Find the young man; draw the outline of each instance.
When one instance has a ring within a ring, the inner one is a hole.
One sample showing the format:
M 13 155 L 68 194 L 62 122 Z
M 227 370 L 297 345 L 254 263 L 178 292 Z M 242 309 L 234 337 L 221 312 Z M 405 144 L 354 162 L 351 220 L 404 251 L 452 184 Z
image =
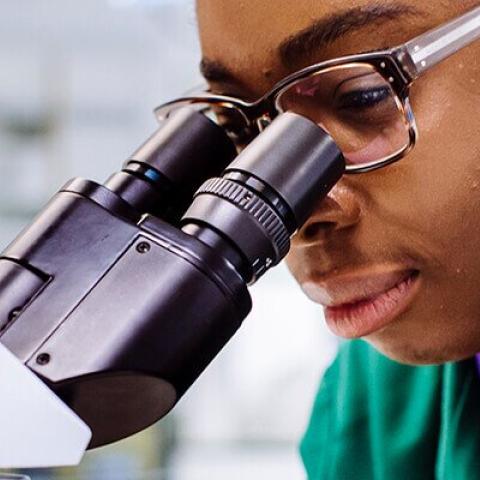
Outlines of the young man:
M 345 175 L 294 238 L 287 264 L 309 298 L 325 307 L 326 320 L 335 334 L 353 340 L 344 344 L 337 359 L 323 379 L 308 432 L 301 448 L 310 479 L 480 479 L 480 382 L 474 359 L 480 345 L 480 41 L 475 41 L 427 70 L 425 61 L 418 64 L 422 72 L 407 91 L 398 92 L 395 78 L 382 73 L 386 63 L 371 64 L 360 59 L 331 68 L 329 64 L 306 80 L 291 85 L 276 100 L 276 107 L 300 112 L 322 124 L 337 141 L 353 167 L 394 157 L 400 161 L 372 169 L 366 168 L 361 175 Z M 340 57 L 395 47 L 476 7 L 480 1 L 460 1 L 286 0 L 256 1 L 198 0 L 197 8 L 203 56 L 202 69 L 212 92 L 255 102 L 284 77 L 310 65 Z M 410 105 L 418 127 L 418 142 L 410 152 L 415 134 Z

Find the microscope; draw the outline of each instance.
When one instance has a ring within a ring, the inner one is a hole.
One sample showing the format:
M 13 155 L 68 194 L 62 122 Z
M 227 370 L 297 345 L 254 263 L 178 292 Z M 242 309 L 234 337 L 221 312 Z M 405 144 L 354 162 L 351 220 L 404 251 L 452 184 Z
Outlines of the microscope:
M 0 254 L 0 370 L 20 369 L 76 416 L 69 420 L 78 427 L 78 446 L 93 448 L 113 442 L 142 430 L 166 415 L 242 324 L 252 307 L 248 287 L 283 259 L 290 247 L 290 239 L 308 218 L 315 204 L 328 193 L 344 173 L 344 157 L 326 131 L 308 119 L 293 113 L 282 113 L 238 154 L 222 126 L 191 106 L 175 110 L 149 139 L 103 185 L 84 179 L 72 179 L 56 194 L 28 227 Z M 7 381 L 16 383 L 11 374 Z

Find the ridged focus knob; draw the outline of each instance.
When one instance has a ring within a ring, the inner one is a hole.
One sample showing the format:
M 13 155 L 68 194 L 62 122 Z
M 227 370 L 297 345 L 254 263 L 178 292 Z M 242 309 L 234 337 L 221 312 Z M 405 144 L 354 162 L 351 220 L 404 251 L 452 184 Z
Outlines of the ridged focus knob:
M 270 205 L 269 205 L 253 191 L 231 180 L 223 178 L 214 178 L 206 181 L 195 194 L 210 193 L 227 200 L 244 210 L 257 220 L 260 225 L 271 239 L 281 258 L 287 254 L 290 246 L 290 237 L 284 223 Z

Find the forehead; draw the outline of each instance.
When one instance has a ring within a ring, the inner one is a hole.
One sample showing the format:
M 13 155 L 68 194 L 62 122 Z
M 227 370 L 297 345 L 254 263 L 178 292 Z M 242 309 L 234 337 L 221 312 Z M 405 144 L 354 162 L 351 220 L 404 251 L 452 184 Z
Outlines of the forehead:
M 265 1 L 251 0 L 197 0 L 197 12 L 201 44 L 207 67 L 207 77 L 212 73 L 211 83 L 220 88 L 224 82 L 216 79 L 215 75 L 224 67 L 235 81 L 227 82 L 229 87 L 237 87 L 254 95 L 262 94 L 279 78 L 307 64 L 346 54 L 393 46 L 449 17 L 449 2 L 437 1 L 433 7 L 426 2 L 415 0 L 404 0 L 397 2 L 380 2 L 369 0 L 269 0 Z M 285 61 L 285 43 L 295 35 L 301 43 L 302 37 L 297 36 L 316 24 L 329 29 L 325 38 L 304 39 L 310 51 L 300 56 L 295 48 L 287 56 L 288 66 Z M 343 15 L 343 19 L 335 24 L 335 18 Z

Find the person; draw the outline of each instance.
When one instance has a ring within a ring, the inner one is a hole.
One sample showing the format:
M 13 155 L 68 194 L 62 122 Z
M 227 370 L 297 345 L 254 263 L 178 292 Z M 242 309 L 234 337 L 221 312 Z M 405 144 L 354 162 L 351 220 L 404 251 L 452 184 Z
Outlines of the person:
M 402 72 L 386 76 L 381 70 L 391 68 L 386 60 L 375 64 L 375 54 L 341 62 L 334 59 L 370 52 L 385 51 L 477 8 L 480 2 L 468 0 L 425 2 L 414 0 L 385 1 L 365 0 L 296 0 L 254 1 L 196 0 L 203 59 L 200 66 L 212 93 L 240 99 L 253 105 L 283 79 L 293 74 L 294 80 L 280 85 L 263 117 L 288 109 L 303 114 L 323 126 L 339 144 L 351 169 L 316 208 L 293 239 L 287 265 L 308 297 L 324 306 L 326 321 L 335 334 L 347 339 L 322 381 L 301 450 L 310 479 L 480 479 L 480 382 L 474 355 L 480 351 L 480 214 L 480 41 L 474 41 L 432 66 L 424 59 L 417 65 L 422 75 L 411 75 L 407 89 L 398 85 Z M 324 61 L 322 70 L 295 77 L 295 72 Z M 405 65 L 403 75 L 411 74 L 410 65 Z

